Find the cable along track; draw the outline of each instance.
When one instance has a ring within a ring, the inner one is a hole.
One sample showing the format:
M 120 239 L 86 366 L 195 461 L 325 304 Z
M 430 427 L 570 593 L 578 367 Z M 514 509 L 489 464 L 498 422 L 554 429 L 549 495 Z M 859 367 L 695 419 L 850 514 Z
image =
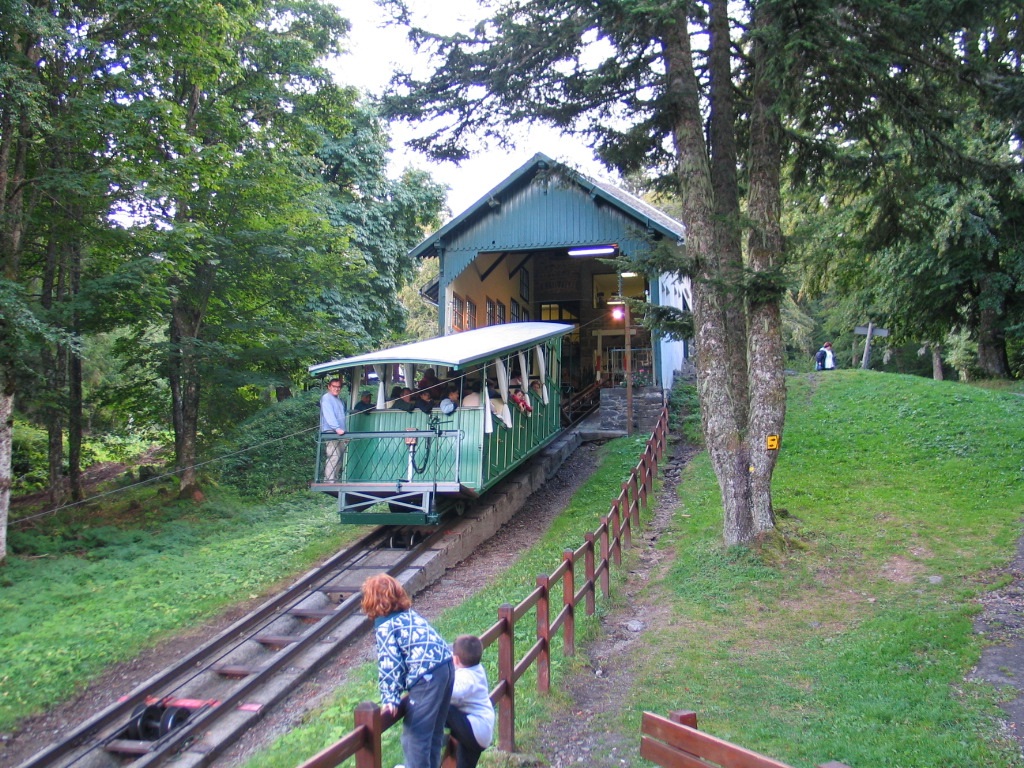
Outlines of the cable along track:
M 418 531 L 397 531 L 389 526 L 375 529 L 265 603 L 177 663 L 153 677 L 119 700 L 22 764 L 19 768 L 106 768 L 129 765 L 135 768 L 160 765 L 173 758 L 176 767 L 209 765 L 269 709 L 362 632 L 369 622 L 360 610 L 362 580 L 373 573 L 386 572 L 397 577 L 426 557 L 452 524 L 448 523 L 424 536 Z M 406 550 L 393 547 L 405 541 L 413 545 Z

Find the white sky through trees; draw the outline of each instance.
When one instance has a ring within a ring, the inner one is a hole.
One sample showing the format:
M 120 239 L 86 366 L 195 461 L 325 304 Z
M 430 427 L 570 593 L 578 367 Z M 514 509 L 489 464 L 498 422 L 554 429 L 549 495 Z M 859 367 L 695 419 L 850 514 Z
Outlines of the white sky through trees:
M 458 215 L 539 152 L 566 163 L 593 177 L 608 179 L 609 175 L 594 158 L 592 152 L 582 140 L 564 136 L 554 128 L 537 126 L 518 131 L 515 149 L 510 151 L 494 147 L 482 149 L 460 165 L 434 162 L 404 147 L 404 141 L 416 135 L 415 128 L 403 123 L 395 123 L 390 130 L 393 148 L 391 170 L 396 175 L 409 165 L 429 171 L 436 180 L 449 186 L 448 205 L 452 215 Z M 341 58 L 332 68 L 340 84 L 355 86 L 369 93 L 379 93 L 385 88 L 396 66 L 406 67 L 417 62 L 405 29 L 398 26 L 387 26 L 387 17 L 373 0 L 335 0 L 342 13 L 352 24 L 346 48 L 351 52 Z M 486 7 L 473 0 L 407 0 L 416 25 L 444 34 L 468 30 L 477 21 L 487 15 Z

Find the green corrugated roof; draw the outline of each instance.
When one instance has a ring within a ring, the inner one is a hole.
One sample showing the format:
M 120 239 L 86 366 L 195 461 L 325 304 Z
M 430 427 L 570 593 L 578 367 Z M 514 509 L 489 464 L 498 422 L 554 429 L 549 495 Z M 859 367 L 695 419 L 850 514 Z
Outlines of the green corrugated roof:
M 686 227 L 652 206 L 611 184 L 594 180 L 539 153 L 471 206 L 414 248 L 410 254 L 416 258 L 439 254 L 439 250 L 468 250 L 473 252 L 554 247 L 601 242 L 609 238 L 612 243 L 638 239 L 626 232 L 629 224 L 641 232 L 680 241 L 685 239 Z M 536 217 L 538 205 L 531 202 L 526 189 L 541 173 L 560 186 L 539 192 L 555 210 L 550 221 Z M 581 197 L 607 207 L 620 214 L 615 216 L 602 215 L 579 203 Z M 573 195 L 548 193 L 573 190 Z M 515 208 L 509 211 L 502 210 L 514 202 Z

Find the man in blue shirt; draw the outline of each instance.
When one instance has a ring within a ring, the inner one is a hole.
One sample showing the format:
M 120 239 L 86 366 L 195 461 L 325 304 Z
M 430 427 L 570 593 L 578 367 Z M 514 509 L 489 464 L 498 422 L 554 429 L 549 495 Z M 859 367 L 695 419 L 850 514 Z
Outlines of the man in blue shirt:
M 322 438 L 325 443 L 326 459 L 323 482 L 330 483 L 336 482 L 337 472 L 341 464 L 344 448 L 344 441 L 338 439 L 346 433 L 346 418 L 345 405 L 339 396 L 341 389 L 341 380 L 336 378 L 328 381 L 327 390 L 321 398 L 320 405 L 321 416 L 320 421 L 320 427 L 322 435 L 336 435 L 336 438 L 328 439 Z

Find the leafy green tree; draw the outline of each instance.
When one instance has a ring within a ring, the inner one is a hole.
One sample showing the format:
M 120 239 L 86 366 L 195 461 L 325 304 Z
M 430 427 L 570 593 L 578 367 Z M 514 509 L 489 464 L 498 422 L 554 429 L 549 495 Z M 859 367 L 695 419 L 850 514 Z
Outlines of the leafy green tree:
M 194 492 L 203 371 L 232 352 L 226 334 L 210 333 L 212 320 L 235 314 L 239 329 L 261 312 L 268 325 L 284 316 L 298 287 L 332 280 L 317 271 L 331 265 L 305 255 L 317 252 L 326 235 L 323 190 L 316 168 L 309 163 L 324 127 L 332 128 L 351 104 L 351 94 L 335 87 L 320 60 L 334 52 L 347 26 L 332 7 L 313 1 L 266 0 L 254 3 L 189 2 L 136 8 L 136 24 L 124 31 L 120 44 L 136 90 L 126 97 L 141 125 L 149 129 L 125 136 L 117 149 L 136 160 L 139 171 L 134 181 L 139 215 L 149 226 L 138 237 L 159 267 L 160 291 L 152 314 L 167 321 L 167 339 L 161 350 L 162 370 L 169 382 L 176 457 L 183 496 Z

